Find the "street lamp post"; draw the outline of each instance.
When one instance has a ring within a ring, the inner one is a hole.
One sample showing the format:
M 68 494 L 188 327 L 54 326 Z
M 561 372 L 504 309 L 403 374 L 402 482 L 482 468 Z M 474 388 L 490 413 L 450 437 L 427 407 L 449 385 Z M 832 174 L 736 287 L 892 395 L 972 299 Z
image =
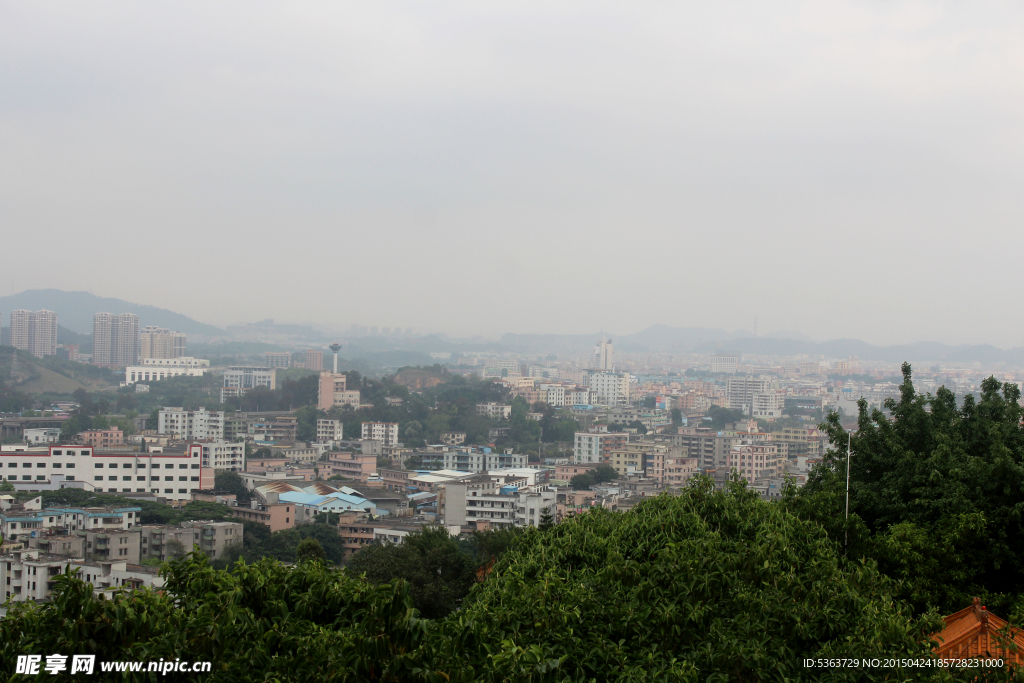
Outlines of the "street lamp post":
M 844 542 L 846 554 L 848 554 L 848 531 L 849 509 L 850 472 L 850 460 L 852 452 L 852 429 L 848 434 L 847 470 L 846 477 L 846 501 L 845 520 L 846 522 L 844 531 L 845 537 Z

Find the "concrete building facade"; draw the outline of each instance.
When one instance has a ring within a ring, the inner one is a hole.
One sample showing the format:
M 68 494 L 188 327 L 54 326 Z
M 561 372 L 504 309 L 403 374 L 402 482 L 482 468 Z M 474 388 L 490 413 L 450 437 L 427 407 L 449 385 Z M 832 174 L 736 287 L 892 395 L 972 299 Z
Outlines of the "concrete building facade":
M 11 312 L 11 345 L 20 350 L 26 351 L 37 357 L 56 355 L 57 351 L 57 313 L 48 310 L 30 311 L 18 309 Z
M 154 326 L 146 326 L 140 333 L 140 357 L 145 365 L 145 359 L 173 359 L 185 356 L 186 340 L 186 334 Z

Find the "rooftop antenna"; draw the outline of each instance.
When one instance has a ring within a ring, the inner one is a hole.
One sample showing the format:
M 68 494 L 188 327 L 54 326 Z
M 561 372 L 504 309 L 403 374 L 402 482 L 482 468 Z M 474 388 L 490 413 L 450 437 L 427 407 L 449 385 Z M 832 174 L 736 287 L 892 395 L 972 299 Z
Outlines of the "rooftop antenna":
M 338 343 L 334 343 L 329 346 L 330 350 L 332 351 L 334 356 L 333 361 L 333 373 L 336 374 L 338 373 L 338 352 L 342 346 Z

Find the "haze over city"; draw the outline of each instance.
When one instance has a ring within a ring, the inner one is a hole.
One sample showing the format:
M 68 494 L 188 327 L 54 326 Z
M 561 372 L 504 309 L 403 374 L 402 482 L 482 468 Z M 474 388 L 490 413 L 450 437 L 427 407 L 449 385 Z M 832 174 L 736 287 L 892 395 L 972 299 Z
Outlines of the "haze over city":
M 635 332 L 654 324 L 728 329 L 793 330 L 818 339 L 850 337 L 884 345 L 925 340 L 1018 346 L 1024 343 L 1024 321 L 1007 308 L 1017 281 L 1011 256 L 1021 250 L 1024 9 L 1012 3 L 828 2 L 731 3 L 345 3 L 0 4 L 0 150 L 0 212 L 8 254 L 33 255 L 5 261 L 2 290 L 55 287 L 161 306 L 219 325 L 267 319 L 345 327 L 352 322 L 458 334 Z

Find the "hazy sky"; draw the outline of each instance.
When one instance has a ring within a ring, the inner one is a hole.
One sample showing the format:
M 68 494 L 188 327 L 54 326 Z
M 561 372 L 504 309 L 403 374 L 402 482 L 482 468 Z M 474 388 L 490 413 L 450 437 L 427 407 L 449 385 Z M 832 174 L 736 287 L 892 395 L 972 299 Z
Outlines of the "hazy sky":
M 653 324 L 747 328 L 798 330 L 817 338 L 854 337 L 881 344 L 926 340 L 1024 345 L 1020 264 L 1024 241 L 1024 7 L 1020 2 L 525 2 L 0 2 L 0 221 L 3 237 L 2 289 L 72 288 L 170 308 L 214 324 L 258 320 L 402 326 L 456 333 L 635 331 Z

